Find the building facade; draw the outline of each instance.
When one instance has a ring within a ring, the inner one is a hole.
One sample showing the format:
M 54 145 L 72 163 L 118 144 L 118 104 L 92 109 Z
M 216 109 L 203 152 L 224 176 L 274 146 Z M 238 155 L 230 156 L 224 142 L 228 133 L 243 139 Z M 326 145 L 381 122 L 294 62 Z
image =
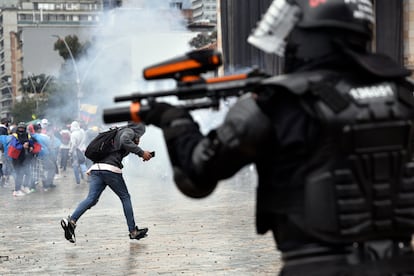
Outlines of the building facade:
M 64 61 L 49 47 L 56 41 L 56 37 L 76 34 L 82 42 L 85 31 L 92 29 L 99 25 L 104 10 L 118 7 L 133 0 L 21 0 L 0 0 L 0 117 L 7 116 L 14 101 L 20 97 L 19 84 L 21 79 L 30 74 L 53 74 Z M 219 23 L 219 48 L 223 53 L 225 65 L 225 72 L 234 69 L 255 65 L 269 72 L 280 72 L 281 68 L 279 60 L 273 55 L 267 55 L 247 44 L 246 39 L 262 15 L 273 0 L 243 0 L 169 0 L 170 7 L 183 10 L 190 30 L 194 24 L 200 32 L 200 24 Z M 377 15 L 376 30 L 374 47 L 377 51 L 390 55 L 399 62 L 414 70 L 414 0 L 391 1 L 387 0 L 374 0 Z M 209 31 L 213 28 L 208 24 Z
M 196 22 L 209 22 L 213 23 L 217 22 L 217 0 L 192 0 L 193 20 Z
M 0 118 L 10 117 L 10 111 L 15 101 L 19 101 L 22 97 L 20 89 L 20 80 L 38 74 L 57 75 L 64 60 L 54 51 L 53 46 L 57 39 L 70 35 L 77 35 L 81 43 L 91 39 L 95 30 L 103 20 L 104 12 L 115 8 L 130 7 L 139 7 L 143 5 L 157 6 L 157 1 L 151 0 L 71 0 L 0 0 Z M 191 5 L 191 0 L 160 0 L 159 5 L 163 4 L 181 10 L 185 20 L 189 25 L 193 20 Z
M 91 0 L 14 0 L 2 0 L 0 7 L 0 92 L 0 117 L 10 117 L 10 110 L 14 101 L 21 98 L 19 87 L 21 79 L 35 73 L 46 73 L 53 74 L 56 68 L 51 68 L 51 64 L 62 64 L 63 61 L 54 55 L 50 45 L 60 37 L 71 34 L 81 35 L 83 29 L 98 26 L 104 6 L 103 1 Z M 116 4 L 105 1 L 108 8 Z

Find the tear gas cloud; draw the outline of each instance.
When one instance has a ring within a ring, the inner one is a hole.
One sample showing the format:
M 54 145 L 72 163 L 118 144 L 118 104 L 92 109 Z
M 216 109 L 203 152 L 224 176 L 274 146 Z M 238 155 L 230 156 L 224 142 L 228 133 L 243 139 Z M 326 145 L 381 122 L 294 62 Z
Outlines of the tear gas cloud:
M 145 81 L 142 76 L 143 68 L 183 54 L 191 50 L 189 41 L 198 34 L 186 30 L 185 22 L 179 10 L 169 8 L 169 1 L 159 0 L 160 1 L 149 0 L 145 1 L 134 1 L 124 2 L 123 7 L 108 12 L 101 20 L 101 27 L 84 37 L 91 37 L 92 49 L 87 56 L 77 63 L 80 77 L 81 93 L 81 103 L 99 106 L 97 117 L 99 125 L 104 128 L 110 127 L 102 122 L 102 112 L 104 108 L 118 107 L 129 105 L 129 102 L 113 103 L 113 97 L 123 95 L 128 95 L 135 92 L 145 93 L 151 91 L 159 91 L 174 88 L 175 82 L 171 80 L 161 81 Z M 141 140 L 140 146 L 145 150 L 156 151 L 156 157 L 137 170 L 136 160 L 130 162 L 135 156 L 129 156 L 125 161 L 125 172 L 129 174 L 135 174 L 139 177 L 148 176 L 170 181 L 172 177 L 171 168 L 162 133 L 159 129 L 148 125 L 147 131 Z M 193 111 L 194 118 L 200 124 L 201 130 L 205 133 L 220 123 L 226 110 L 226 106 L 218 111 L 204 110 Z M 121 121 L 118 125 L 124 125 Z
M 145 67 L 183 54 L 191 50 L 188 42 L 197 34 L 188 31 L 180 11 L 176 9 L 170 9 L 168 1 L 131 1 L 124 3 L 123 7 L 114 10 L 106 14 L 102 20 L 101 27 L 88 36 L 93 38 L 93 48 L 90 55 L 78 62 L 78 66 L 81 78 L 82 90 L 82 97 L 81 102 L 99 106 L 97 117 L 101 120 L 103 108 L 129 105 L 129 102 L 113 103 L 113 97 L 121 95 L 128 95 L 138 91 L 142 93 L 173 88 L 175 84 L 173 80 L 159 81 L 145 81 L 142 76 L 142 71 Z M 144 173 L 149 176 L 156 176 L 162 179 L 171 179 L 171 168 L 161 130 L 148 125 L 147 131 L 141 140 L 141 147 L 146 150 L 156 150 L 156 157 L 146 164 L 146 170 L 139 170 L 140 177 Z M 195 119 L 199 121 L 202 129 L 207 131 L 219 123 L 222 112 L 213 112 L 205 110 L 194 112 Z M 128 162 L 128 159 L 137 158 L 131 155 L 125 162 L 126 172 L 130 166 L 136 168 L 136 162 Z M 138 170 L 130 169 L 135 172 Z

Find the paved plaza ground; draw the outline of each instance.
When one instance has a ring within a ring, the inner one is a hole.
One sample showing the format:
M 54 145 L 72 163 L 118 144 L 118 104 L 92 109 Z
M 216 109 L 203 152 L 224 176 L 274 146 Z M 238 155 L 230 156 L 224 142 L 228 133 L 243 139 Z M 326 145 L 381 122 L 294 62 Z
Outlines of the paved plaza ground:
M 125 175 L 132 198 L 136 221 L 139 226 L 149 228 L 148 237 L 138 241 L 130 240 L 120 201 L 109 189 L 105 190 L 98 204 L 86 213 L 78 222 L 76 244 L 72 244 L 65 240 L 59 223 L 60 219 L 71 213 L 79 201 L 85 197 L 88 190 L 86 182 L 76 186 L 71 168 L 61 173 L 60 178 L 55 181 L 57 187 L 50 191 L 41 191 L 17 198 L 12 196 L 12 186 L 0 188 L 0 275 L 276 275 L 280 267 L 279 256 L 275 249 L 273 239 L 270 233 L 263 236 L 257 235 L 254 226 L 255 180 L 250 177 L 241 177 L 222 183 L 210 197 L 200 200 L 190 199 L 181 194 L 164 171 L 151 169 L 142 174 L 143 166 L 138 164 L 135 169 Z

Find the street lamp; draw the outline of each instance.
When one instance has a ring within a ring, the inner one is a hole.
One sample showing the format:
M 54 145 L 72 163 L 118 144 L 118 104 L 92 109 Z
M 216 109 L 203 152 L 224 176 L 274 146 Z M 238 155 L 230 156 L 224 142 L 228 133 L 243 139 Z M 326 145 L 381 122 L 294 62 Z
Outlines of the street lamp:
M 34 85 L 32 76 L 35 76 L 29 72 L 28 74 L 28 78 L 32 86 L 33 92 L 34 98 L 35 96 L 36 106 L 36 112 L 38 116 L 39 110 L 39 105 L 38 101 L 41 100 L 42 102 L 43 95 L 44 94 L 42 94 L 48 83 L 52 77 L 52 75 L 49 75 L 45 80 L 39 92 L 37 90 L 37 85 Z M 40 81 L 41 83 L 41 78 L 40 80 L 38 76 L 35 81 L 38 85 Z
M 80 82 L 81 83 L 81 87 L 82 89 L 82 85 L 85 84 L 85 80 L 88 78 L 89 74 L 95 63 L 98 59 L 106 50 L 115 46 L 121 43 L 123 41 L 120 41 L 128 38 L 120 38 L 108 45 L 104 47 L 97 52 L 94 57 L 88 64 L 86 68 L 83 72 L 82 76 L 83 76 Z
M 80 120 L 80 107 L 81 89 L 80 78 L 78 68 L 72 52 L 69 46 L 65 40 L 66 39 L 62 39 L 59 35 L 52 35 L 52 37 L 56 37 L 59 40 L 63 41 L 64 44 L 68 51 L 74 67 L 76 76 L 77 92 L 77 98 L 78 104 L 77 102 L 78 108 L 78 117 Z
M 33 82 L 32 76 L 34 75 L 29 72 L 28 74 L 28 78 L 31 84 L 33 91 L 33 93 L 37 94 L 36 93 L 36 87 Z

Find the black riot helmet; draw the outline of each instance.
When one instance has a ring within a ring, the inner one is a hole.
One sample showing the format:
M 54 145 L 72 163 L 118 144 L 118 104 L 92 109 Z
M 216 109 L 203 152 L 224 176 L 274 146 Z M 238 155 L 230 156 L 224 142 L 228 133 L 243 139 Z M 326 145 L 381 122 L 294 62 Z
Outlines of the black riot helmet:
M 318 59 L 334 51 L 333 41 L 347 47 L 353 48 L 359 51 L 366 51 L 370 47 L 370 43 L 372 39 L 372 31 L 374 23 L 374 14 L 371 0 L 274 0 L 259 23 L 257 27 L 249 37 L 248 42 L 254 46 L 268 53 L 274 53 L 281 57 L 285 57 L 293 62 L 306 62 L 310 60 Z
M 296 0 L 291 2 L 299 6 L 301 11 L 300 21 L 298 22 L 297 26 L 301 28 L 310 28 L 327 27 L 345 31 L 350 31 L 364 35 L 367 39 L 371 39 L 374 22 L 374 13 L 371 0 Z
M 372 37 L 372 30 L 374 22 L 374 14 L 371 0 L 274 0 L 252 34 L 248 37 L 248 42 L 258 48 L 268 53 L 274 53 L 280 56 L 284 56 L 284 51 L 289 35 L 296 29 L 301 29 L 305 31 L 309 31 L 321 29 L 325 30 L 330 29 L 340 32 L 350 33 L 360 37 L 364 37 L 366 41 L 370 41 Z

